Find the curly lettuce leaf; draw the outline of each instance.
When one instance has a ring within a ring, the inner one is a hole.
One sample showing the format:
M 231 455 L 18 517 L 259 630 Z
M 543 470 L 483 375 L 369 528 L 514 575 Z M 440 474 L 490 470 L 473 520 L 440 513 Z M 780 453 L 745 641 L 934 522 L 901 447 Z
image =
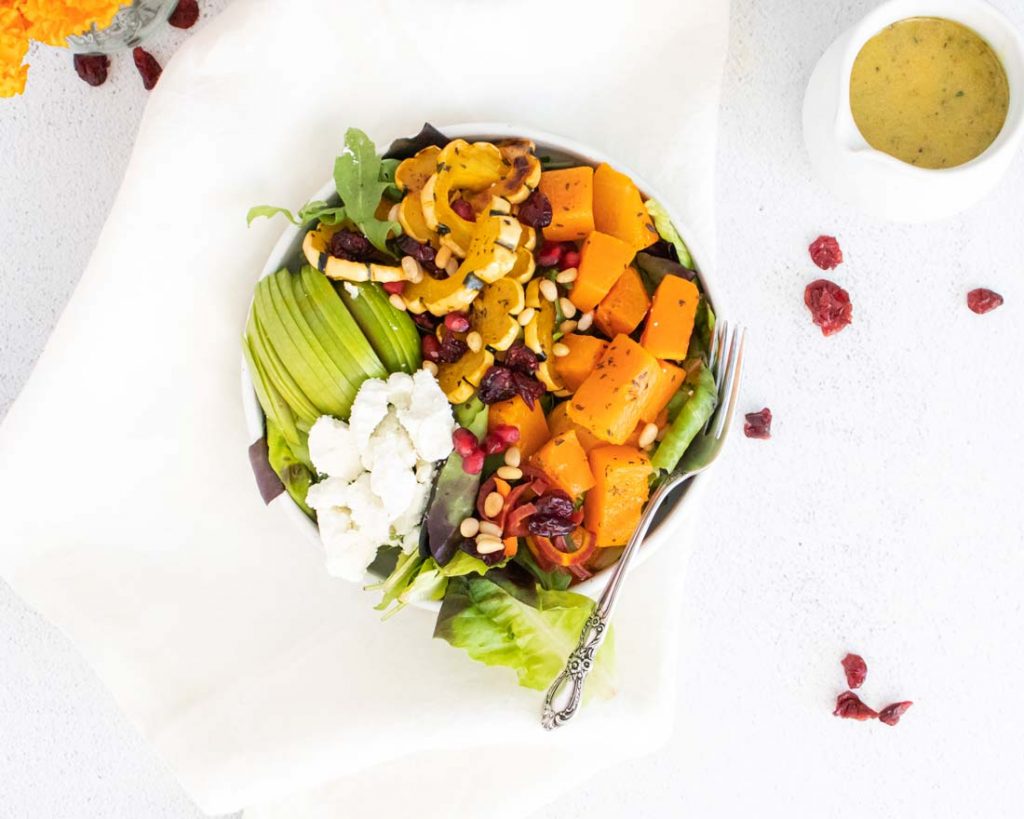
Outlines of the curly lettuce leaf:
M 399 554 L 394 568 L 386 580 L 367 589 L 383 591 L 382 599 L 375 609 L 385 611 L 385 619 L 395 614 L 407 604 L 418 601 L 441 600 L 445 595 L 449 578 L 471 574 L 483 575 L 492 568 L 501 568 L 505 562 L 490 567 L 480 559 L 460 550 L 445 566 L 441 566 L 432 558 L 425 558 L 417 551 Z
M 683 457 L 691 443 L 710 418 L 717 405 L 717 391 L 714 378 L 704 361 L 687 362 L 687 367 L 688 374 L 682 385 L 678 394 L 685 399 L 679 408 L 665 436 L 652 456 L 651 462 L 654 469 L 671 472 L 680 464 L 685 471 L 686 464 Z M 670 405 L 670 418 L 672 410 Z
M 377 155 L 375 145 L 366 134 L 358 129 L 351 128 L 346 132 L 344 151 L 335 159 L 334 174 L 335 186 L 345 206 L 347 218 L 354 222 L 379 251 L 393 256 L 386 243 L 390 233 L 401 233 L 401 227 L 396 221 L 381 220 L 376 217 L 376 210 L 382 198 L 393 182 L 384 178 L 386 168 L 391 167 L 390 163 L 382 170 L 382 159 Z
M 675 248 L 680 264 L 689 269 L 693 269 L 694 265 L 692 257 L 685 243 L 672 222 L 665 208 L 655 200 L 651 199 L 646 202 L 647 211 L 654 222 L 655 227 L 662 239 L 671 244 Z
M 435 629 L 435 636 L 467 651 L 472 658 L 487 665 L 508 667 L 515 671 L 521 686 L 544 691 L 562 670 L 571 651 L 576 647 L 582 628 L 594 605 L 590 599 L 572 592 L 518 587 L 503 579 L 472 575 L 450 579 Z M 610 635 L 599 651 L 587 688 L 589 694 L 606 698 L 614 693 L 613 672 L 614 646 Z

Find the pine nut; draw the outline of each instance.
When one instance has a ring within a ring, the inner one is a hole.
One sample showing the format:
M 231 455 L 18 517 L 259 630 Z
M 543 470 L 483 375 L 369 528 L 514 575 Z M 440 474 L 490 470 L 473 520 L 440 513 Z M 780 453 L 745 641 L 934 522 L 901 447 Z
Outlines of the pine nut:
M 396 293 L 394 293 L 389 296 L 389 301 L 393 307 L 398 310 L 404 311 L 406 310 L 406 306 L 404 301 L 400 295 Z
M 449 277 L 455 275 L 459 268 L 460 264 L 459 260 L 453 256 L 447 263 L 444 268 Z
M 491 492 L 485 499 L 483 509 L 486 517 L 493 518 L 500 514 L 504 505 L 504 498 L 497 492 Z
M 491 554 L 504 550 L 504 543 L 500 538 L 488 535 L 479 535 L 476 540 L 476 544 L 477 552 L 482 555 Z
M 465 538 L 475 538 L 480 530 L 480 522 L 475 518 L 469 517 L 464 519 L 460 525 L 460 534 Z
M 518 468 L 510 465 L 505 465 L 498 468 L 495 474 L 500 478 L 507 481 L 515 481 L 521 479 L 523 475 L 522 471 Z
M 465 341 L 470 350 L 475 353 L 480 351 L 483 346 L 483 340 L 481 334 L 476 331 L 472 331 L 467 334 Z
M 566 320 L 559 326 L 559 330 L 563 335 L 567 335 L 573 333 L 577 328 L 577 322 L 573 320 Z
M 408 281 L 414 284 L 422 282 L 425 275 L 423 268 L 417 264 L 417 268 L 414 274 Z
M 426 370 L 436 377 L 438 375 L 439 371 L 438 365 L 434 362 L 429 360 L 424 360 L 422 363 L 422 369 Z
M 519 324 L 524 327 L 528 325 L 533 319 L 536 313 L 535 307 L 527 307 L 519 314 L 518 319 Z
M 502 531 L 501 527 L 494 523 L 489 521 L 480 521 L 478 529 L 480 534 L 488 535 L 500 538 L 502 535 Z
M 399 204 L 397 203 L 392 206 L 388 213 L 387 217 L 389 221 L 398 221 L 399 208 Z
M 553 345 L 552 352 L 555 357 L 564 357 L 569 355 L 571 351 L 568 345 L 558 342 Z
M 516 446 L 511 446 L 506 452 L 504 458 L 505 463 L 507 466 L 517 468 L 521 462 L 521 450 Z
M 563 314 L 566 318 L 571 319 L 577 314 L 577 308 L 567 297 L 563 297 L 558 301 Z
M 645 449 L 651 446 L 656 440 L 658 433 L 658 426 L 654 423 L 648 423 L 642 430 L 638 440 L 638 443 L 641 448 Z
M 577 329 L 582 332 L 589 330 L 593 321 L 593 311 L 583 313 L 578 320 Z
M 548 279 L 545 279 L 540 282 L 539 287 L 540 294 L 548 301 L 555 302 L 558 298 L 558 292 L 556 284 L 552 281 Z
M 402 257 L 400 264 L 407 280 L 411 280 L 417 276 L 422 277 L 422 269 L 416 259 L 407 255 Z
M 556 280 L 558 283 L 565 284 L 575 281 L 578 275 L 578 269 L 574 267 L 559 272 L 556 276 Z
M 444 269 L 452 258 L 452 252 L 450 248 L 446 246 L 442 246 L 436 253 L 434 261 L 435 265 L 439 268 Z

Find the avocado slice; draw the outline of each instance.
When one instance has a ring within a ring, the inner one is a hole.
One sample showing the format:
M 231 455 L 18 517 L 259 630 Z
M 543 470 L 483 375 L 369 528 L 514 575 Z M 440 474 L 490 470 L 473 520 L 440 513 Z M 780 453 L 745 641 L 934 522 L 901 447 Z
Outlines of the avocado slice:
M 407 312 L 395 308 L 379 285 L 375 283 L 343 284 L 337 288 L 337 292 L 389 372 L 401 371 L 412 374 L 421 366 L 421 344 L 415 324 Z

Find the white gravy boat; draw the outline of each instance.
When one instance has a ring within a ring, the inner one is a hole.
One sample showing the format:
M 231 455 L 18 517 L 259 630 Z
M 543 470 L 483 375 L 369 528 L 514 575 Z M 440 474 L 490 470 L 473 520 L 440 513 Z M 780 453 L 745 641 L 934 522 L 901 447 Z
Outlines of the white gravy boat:
M 999 12 L 983 0 L 892 0 L 885 2 L 844 33 L 828 49 L 814 69 L 804 98 L 803 127 L 806 146 L 816 173 L 833 192 L 870 215 L 901 222 L 924 222 L 948 217 L 975 204 L 997 184 L 1008 167 L 1024 135 L 1024 42 L 1015 27 Z M 995 141 L 978 157 L 955 168 L 927 169 L 913 166 L 870 147 L 859 131 L 851 114 L 849 84 L 854 60 L 867 40 L 895 21 L 917 16 L 938 17 L 955 21 L 976 31 L 990 46 L 1002 62 L 1008 78 L 1010 97 L 1006 121 Z

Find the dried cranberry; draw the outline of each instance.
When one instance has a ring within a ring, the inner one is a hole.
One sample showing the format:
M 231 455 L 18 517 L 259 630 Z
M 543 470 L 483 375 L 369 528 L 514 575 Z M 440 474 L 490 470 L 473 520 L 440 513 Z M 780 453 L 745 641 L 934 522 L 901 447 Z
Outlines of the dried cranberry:
M 454 450 L 462 457 L 466 457 L 479 449 L 479 445 L 476 435 L 470 430 L 463 427 L 457 427 L 452 434 L 452 441 Z
M 476 449 L 464 458 L 462 464 L 464 472 L 472 475 L 480 474 L 484 465 L 485 455 L 482 449 Z
M 441 345 L 436 336 L 432 334 L 424 335 L 421 341 L 422 358 L 438 364 L 441 360 Z
M 549 226 L 552 220 L 552 206 L 547 196 L 539 190 L 535 190 L 520 204 L 517 215 L 520 222 L 536 229 L 540 229 Z
M 836 238 L 832 236 L 822 235 L 813 241 L 809 247 L 810 256 L 815 265 L 824 270 L 835 269 L 843 260 L 843 255 Z
M 566 517 L 555 515 L 546 515 L 534 513 L 526 519 L 526 528 L 531 534 L 547 537 L 555 537 L 569 534 L 574 531 L 576 527 L 574 523 Z
M 470 327 L 470 323 L 468 315 L 463 312 L 453 312 L 446 315 L 444 321 L 446 328 L 451 331 L 457 333 L 463 333 L 468 331 Z
M 574 504 L 566 493 L 558 491 L 554 491 L 546 493 L 535 500 L 534 504 L 537 514 L 546 515 L 564 518 L 570 518 L 575 511 Z
M 516 426 L 505 424 L 499 424 L 494 427 L 492 434 L 500 438 L 507 447 L 515 444 L 520 440 L 520 431 Z
M 767 407 L 757 412 L 745 414 L 744 433 L 748 438 L 763 439 L 769 439 L 771 435 L 772 412 Z
M 552 267 L 558 264 L 564 252 L 564 247 L 560 242 L 545 241 L 536 253 L 536 261 L 539 266 L 544 267 Z
M 445 333 L 440 345 L 438 353 L 438 363 L 456 363 L 469 349 L 465 341 L 450 333 Z
M 979 315 L 986 313 L 998 307 L 1003 304 L 1003 297 L 999 294 L 991 290 L 984 288 L 979 288 L 970 291 L 967 295 L 967 303 L 970 310 Z
M 410 256 L 422 265 L 429 263 L 433 263 L 436 255 L 435 250 L 429 244 L 420 242 L 406 234 L 402 234 L 395 239 L 395 244 L 402 254 Z
M 899 722 L 900 718 L 909 708 L 913 703 L 910 701 L 903 701 L 887 705 L 878 715 L 878 719 L 882 722 L 888 725 L 893 726 Z
M 502 366 L 494 365 L 488 369 L 481 381 L 478 390 L 478 396 L 482 402 L 488 405 L 512 398 L 516 393 L 516 387 L 512 371 Z
M 374 255 L 374 249 L 369 239 L 360 232 L 348 229 L 341 229 L 333 234 L 330 241 L 329 251 L 331 256 L 351 261 L 367 261 Z
M 852 322 L 852 306 L 848 292 L 830 280 L 820 279 L 808 284 L 805 290 L 805 303 L 811 312 L 814 324 L 820 327 L 823 335 L 828 336 L 840 331 Z
M 855 689 L 860 687 L 863 683 L 866 677 L 867 671 L 867 665 L 863 658 L 859 655 L 848 653 L 841 662 L 843 668 L 846 676 L 847 684 L 850 689 Z
M 560 270 L 565 270 L 578 267 L 580 262 L 580 253 L 574 249 L 570 249 L 565 251 L 558 265 Z
M 546 390 L 545 386 L 538 380 L 522 373 L 517 371 L 512 373 L 512 376 L 515 387 L 515 391 L 523 400 L 532 411 L 536 400 L 545 394 Z
M 475 221 L 476 216 L 474 211 L 469 202 L 462 198 L 458 198 L 451 202 L 451 207 L 454 212 L 463 219 L 471 222 Z
M 133 58 L 136 67 L 142 77 L 145 90 L 152 90 L 156 85 L 162 73 L 162 68 L 156 59 L 151 54 L 140 47 L 133 48 Z
M 846 691 L 837 697 L 836 705 L 833 715 L 846 719 L 854 719 L 860 721 L 871 719 L 878 717 L 878 713 L 863 703 L 857 695 L 851 691 Z
M 199 16 L 199 11 L 198 0 L 180 0 L 168 19 L 168 23 L 173 26 L 182 29 L 187 29 L 193 27 Z
M 109 57 L 104 54 L 75 54 L 74 59 L 74 67 L 79 77 L 91 86 L 96 87 L 101 85 L 107 80 L 110 63 Z
M 507 350 L 504 361 L 504 366 L 514 371 L 522 373 L 526 375 L 532 375 L 538 368 L 539 362 L 536 354 L 522 343 L 517 341 Z
M 417 327 L 428 333 L 433 334 L 436 328 L 439 323 L 438 319 L 429 313 L 424 313 L 420 314 L 412 314 L 412 318 Z
M 404 290 L 406 283 L 405 281 L 397 281 L 395 282 L 383 282 L 381 285 L 383 290 L 390 295 L 391 294 L 395 294 L 400 295 Z

